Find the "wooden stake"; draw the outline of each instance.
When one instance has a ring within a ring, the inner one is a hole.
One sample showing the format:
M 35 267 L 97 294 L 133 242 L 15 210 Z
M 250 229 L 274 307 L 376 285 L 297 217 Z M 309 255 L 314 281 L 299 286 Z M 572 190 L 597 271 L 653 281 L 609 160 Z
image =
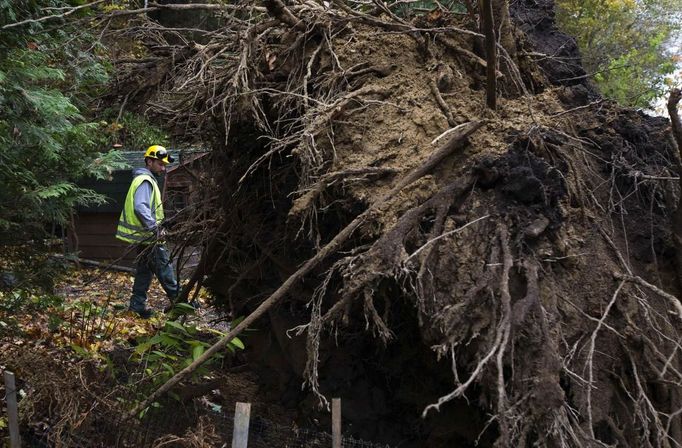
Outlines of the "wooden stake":
M 341 402 L 341 398 L 332 398 L 332 448 L 342 448 L 342 431 Z
M 6 398 L 8 417 L 8 422 L 10 438 L 10 448 L 20 448 L 21 444 L 20 439 L 18 419 L 18 410 L 16 393 L 15 378 L 14 373 L 5 370 L 4 375 L 4 379 Z
M 250 417 L 250 403 L 245 403 L 237 402 L 235 407 L 234 426 L 233 431 L 232 448 L 247 448 L 248 446 L 249 425 Z
M 193 372 L 201 365 L 211 358 L 270 308 L 286 295 L 293 285 L 299 281 L 308 273 L 328 256 L 338 250 L 369 217 L 382 212 L 390 205 L 390 200 L 406 187 L 430 172 L 457 149 L 462 147 L 467 137 L 483 126 L 484 122 L 476 121 L 458 125 L 452 132 L 453 136 L 444 144 L 430 155 L 428 159 L 401 178 L 391 190 L 376 200 L 362 213 L 343 229 L 313 257 L 307 261 L 249 315 L 223 337 L 188 366 L 171 378 L 147 398 L 139 404 L 128 414 L 128 418 L 134 418 L 142 410 Z

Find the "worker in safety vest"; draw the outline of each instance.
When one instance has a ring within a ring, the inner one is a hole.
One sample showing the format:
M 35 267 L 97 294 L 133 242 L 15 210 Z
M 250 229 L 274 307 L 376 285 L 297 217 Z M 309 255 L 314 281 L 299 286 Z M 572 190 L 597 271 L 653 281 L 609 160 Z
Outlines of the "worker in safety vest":
M 174 160 L 163 146 L 152 145 L 145 152 L 145 168 L 133 169 L 133 180 L 126 197 L 124 207 L 120 217 L 116 235 L 118 239 L 137 246 L 136 270 L 129 309 L 147 320 L 154 312 L 146 307 L 148 289 L 155 274 L 172 303 L 178 295 L 179 289 L 168 251 L 162 241 L 163 233 L 160 226 L 164 218 L 164 214 L 161 193 L 155 176 L 164 173 L 167 165 Z

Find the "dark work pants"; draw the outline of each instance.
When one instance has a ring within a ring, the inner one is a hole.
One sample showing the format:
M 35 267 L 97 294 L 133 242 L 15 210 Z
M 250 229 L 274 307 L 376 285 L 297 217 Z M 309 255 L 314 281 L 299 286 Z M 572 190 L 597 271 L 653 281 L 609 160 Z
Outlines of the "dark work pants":
M 152 281 L 153 275 L 156 275 L 162 287 L 171 301 L 175 300 L 179 293 L 179 288 L 167 248 L 162 244 L 152 244 L 148 245 L 138 245 L 137 250 L 136 269 L 132 293 L 129 308 L 134 311 L 140 311 L 146 309 L 147 293 Z

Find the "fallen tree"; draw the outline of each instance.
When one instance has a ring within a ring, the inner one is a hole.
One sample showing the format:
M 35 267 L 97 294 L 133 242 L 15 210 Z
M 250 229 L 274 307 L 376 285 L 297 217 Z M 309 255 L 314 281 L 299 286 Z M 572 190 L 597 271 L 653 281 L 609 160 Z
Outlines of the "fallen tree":
M 561 78 L 556 70 L 565 70 L 558 55 L 573 43 L 552 26 L 551 3 L 533 7 L 520 2 L 509 11 L 517 26 L 497 48 L 504 63 L 499 73 L 484 57 L 485 39 L 471 15 L 461 16 L 439 6 L 427 14 L 411 16 L 402 3 L 289 2 L 269 0 L 257 5 L 246 3 L 218 9 L 220 23 L 189 44 L 181 27 L 162 27 L 144 17 L 124 32 L 135 35 L 155 59 L 156 73 L 139 84 L 147 62 L 126 60 L 110 96 L 136 108 L 145 105 L 182 135 L 197 135 L 213 140 L 215 169 L 206 185 L 206 203 L 189 211 L 186 224 L 175 235 L 201 235 L 206 247 L 191 287 L 205 279 L 218 297 L 216 305 L 246 318 L 218 344 L 149 398 L 151 403 L 247 326 L 261 327 L 275 341 L 263 346 L 253 337 L 254 370 L 263 365 L 263 381 L 309 416 L 333 394 L 351 397 L 348 417 L 365 437 L 408 446 L 447 446 L 478 443 L 484 446 L 678 446 L 682 444 L 679 291 L 672 217 L 681 190 L 676 182 L 678 158 L 663 119 L 652 118 L 602 100 L 583 77 Z M 443 141 L 440 157 L 429 158 L 433 144 Z M 450 150 L 469 133 L 468 144 L 452 155 Z M 484 107 L 495 92 L 496 111 Z M 494 93 L 489 90 L 493 78 L 500 83 Z

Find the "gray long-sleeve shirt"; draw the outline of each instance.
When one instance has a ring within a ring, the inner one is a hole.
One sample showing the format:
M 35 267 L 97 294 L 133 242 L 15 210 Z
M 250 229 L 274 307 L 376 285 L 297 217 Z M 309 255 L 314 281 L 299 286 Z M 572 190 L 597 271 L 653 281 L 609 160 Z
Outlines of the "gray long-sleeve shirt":
M 152 209 L 153 187 L 150 181 L 144 181 L 137 188 L 134 195 L 134 209 L 135 213 L 145 228 L 149 230 L 156 231 L 157 227 L 157 223 L 155 217 L 155 210 Z M 145 174 L 154 177 L 153 173 L 146 168 L 137 168 L 133 170 L 133 178 L 137 176 Z M 155 208 L 161 205 L 159 204 L 154 204 Z

